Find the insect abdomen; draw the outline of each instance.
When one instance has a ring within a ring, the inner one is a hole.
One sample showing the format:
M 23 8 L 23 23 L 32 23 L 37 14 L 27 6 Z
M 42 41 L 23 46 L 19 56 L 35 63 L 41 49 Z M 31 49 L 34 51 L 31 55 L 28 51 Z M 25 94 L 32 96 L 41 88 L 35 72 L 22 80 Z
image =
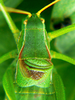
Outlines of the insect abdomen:
M 16 86 L 16 85 L 15 83 L 16 89 L 15 91 L 17 100 L 56 100 L 54 86 L 53 88 L 53 84 L 50 84 L 50 87 L 46 88 L 42 88 L 34 86 L 30 87 L 23 88 Z

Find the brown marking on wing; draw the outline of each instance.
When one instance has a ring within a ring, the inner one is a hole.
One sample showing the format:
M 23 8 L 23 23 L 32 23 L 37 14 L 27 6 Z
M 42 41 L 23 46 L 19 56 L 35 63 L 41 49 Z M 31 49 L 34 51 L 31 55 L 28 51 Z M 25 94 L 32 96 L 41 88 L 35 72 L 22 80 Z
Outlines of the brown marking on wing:
M 43 77 L 44 73 L 45 72 L 42 72 L 31 70 L 31 75 L 32 79 L 37 80 L 38 80 Z
M 19 64 L 21 72 L 22 72 L 23 76 L 30 77 L 31 75 L 30 76 L 30 71 L 25 67 L 27 66 L 24 61 L 25 60 L 19 60 Z
M 24 48 L 24 44 L 19 54 L 19 59 L 21 59 L 21 55 Z
M 46 46 L 47 51 L 50 59 L 51 61 L 51 57 L 48 47 Z
M 25 64 L 24 60 L 19 60 L 20 69 L 23 75 L 24 76 L 29 78 L 30 77 L 35 80 L 38 80 L 43 77 L 44 73 L 45 72 L 34 71 L 36 70 L 28 70 L 26 66 L 31 67 L 29 66 L 26 64 Z

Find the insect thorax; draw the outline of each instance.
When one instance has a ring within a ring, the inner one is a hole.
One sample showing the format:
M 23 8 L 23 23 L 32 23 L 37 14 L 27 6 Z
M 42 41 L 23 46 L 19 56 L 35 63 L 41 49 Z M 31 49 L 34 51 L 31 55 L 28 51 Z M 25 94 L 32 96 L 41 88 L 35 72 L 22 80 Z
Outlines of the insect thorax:
M 20 55 L 19 56 L 23 59 L 25 59 L 32 58 L 30 59 L 35 58 L 45 58 L 50 59 L 50 55 L 48 42 L 46 28 L 45 30 L 45 25 L 43 21 L 44 19 L 42 21 L 42 18 L 39 18 L 36 14 L 32 14 L 32 17 L 29 18 L 25 20 L 23 24 L 24 24 L 23 27 L 22 31 L 21 35 L 22 33 L 20 40 L 19 38 L 20 44 L 21 44 L 19 50 L 20 48 Z

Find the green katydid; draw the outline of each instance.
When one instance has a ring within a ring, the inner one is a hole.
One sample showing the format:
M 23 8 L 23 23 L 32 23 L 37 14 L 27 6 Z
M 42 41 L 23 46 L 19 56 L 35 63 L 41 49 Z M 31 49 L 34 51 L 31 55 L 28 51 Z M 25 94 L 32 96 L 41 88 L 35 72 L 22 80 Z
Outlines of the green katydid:
M 65 100 L 65 96 L 64 87 L 62 81 L 60 77 L 56 71 L 53 66 L 53 63 L 51 62 L 51 58 L 61 59 L 66 61 L 75 65 L 75 60 L 62 54 L 57 53 L 53 51 L 50 51 L 50 46 L 49 44 L 51 40 L 70 31 L 75 30 L 75 25 L 72 25 L 67 27 L 60 30 L 54 31 L 56 32 L 51 32 L 47 34 L 47 32 L 45 28 L 44 19 L 40 17 L 41 12 L 43 11 L 55 3 L 59 1 L 60 0 L 57 0 L 46 6 L 40 10 L 35 14 L 32 14 L 29 12 L 18 10 L 16 10 L 12 8 L 9 11 L 9 8 L 5 8 L 5 7 L 2 0 L 0 0 L 0 8 L 11 30 L 14 36 L 17 46 L 18 51 L 18 56 L 14 56 L 16 55 L 16 50 L 12 51 L 7 54 L 6 54 L 0 58 L 0 63 L 1 63 L 6 60 L 11 58 L 15 58 L 14 62 L 12 63 L 5 73 L 3 80 L 3 85 L 6 95 L 5 99 L 8 100 L 47 100 Z M 22 30 L 21 33 L 15 25 L 7 11 L 19 13 L 23 13 L 28 15 L 28 17 L 24 19 L 22 26 Z

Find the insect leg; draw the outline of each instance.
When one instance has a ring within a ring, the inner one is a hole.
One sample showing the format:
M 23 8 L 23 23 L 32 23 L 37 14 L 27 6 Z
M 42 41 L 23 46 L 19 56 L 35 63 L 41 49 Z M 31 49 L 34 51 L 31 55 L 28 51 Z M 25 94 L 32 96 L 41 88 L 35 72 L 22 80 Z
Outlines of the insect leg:
M 0 8 L 8 24 L 10 29 L 11 29 L 12 32 L 16 41 L 17 41 L 19 30 L 18 29 L 14 23 L 10 16 L 6 10 L 2 0 L 0 0 Z
M 17 50 L 11 50 L 13 51 L 9 52 L 6 54 L 0 57 L 0 63 L 5 62 L 3 61 L 7 60 L 11 58 L 15 58 L 17 55 Z
M 52 58 L 56 59 L 60 59 L 68 62 L 75 65 L 75 60 L 67 56 L 56 52 L 51 50 L 51 54 Z
M 70 25 L 61 29 L 48 33 L 48 37 L 50 41 L 55 38 L 67 33 L 68 32 L 75 30 L 75 24 L 71 25 Z

